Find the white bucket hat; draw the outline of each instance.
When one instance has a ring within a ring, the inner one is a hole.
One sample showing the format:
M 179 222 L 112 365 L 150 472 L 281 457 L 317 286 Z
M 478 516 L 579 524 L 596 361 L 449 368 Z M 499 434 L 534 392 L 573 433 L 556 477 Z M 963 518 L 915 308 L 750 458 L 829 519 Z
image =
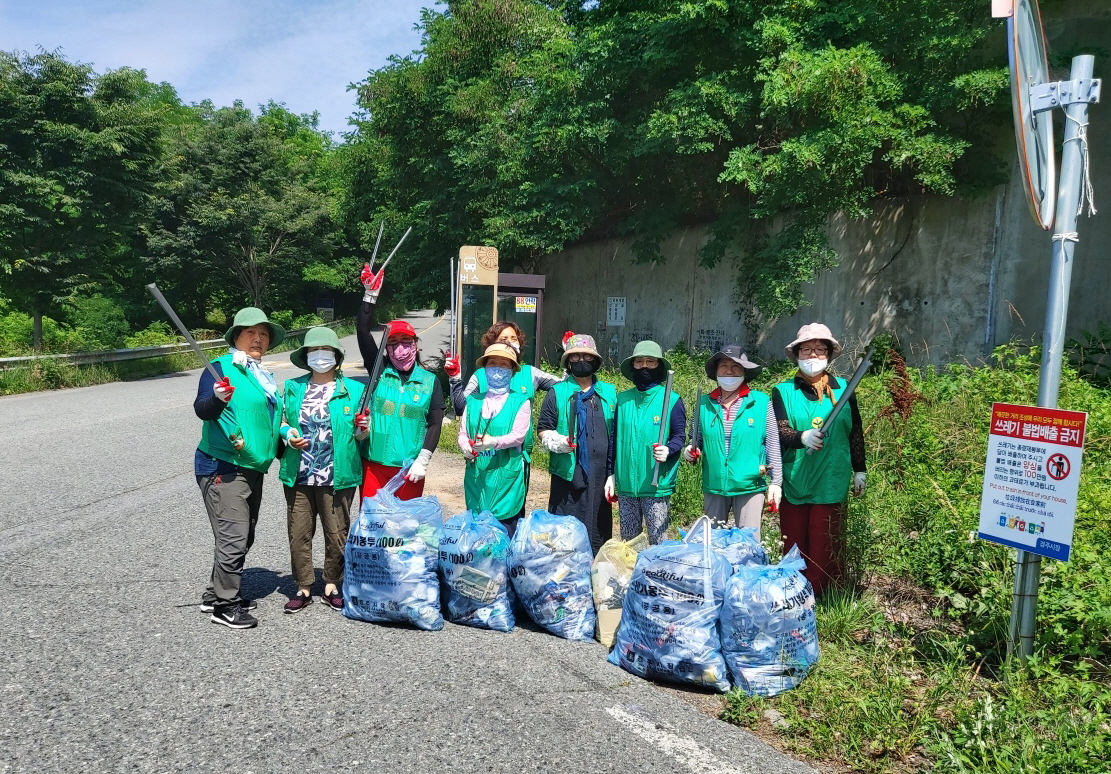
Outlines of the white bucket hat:
M 830 347 L 829 361 L 835 359 L 842 351 L 842 347 L 833 336 L 831 331 L 826 325 L 817 322 L 804 325 L 800 328 L 794 340 L 784 348 L 786 358 L 793 362 L 799 362 L 795 350 L 798 345 L 806 341 L 817 339 L 827 341 Z

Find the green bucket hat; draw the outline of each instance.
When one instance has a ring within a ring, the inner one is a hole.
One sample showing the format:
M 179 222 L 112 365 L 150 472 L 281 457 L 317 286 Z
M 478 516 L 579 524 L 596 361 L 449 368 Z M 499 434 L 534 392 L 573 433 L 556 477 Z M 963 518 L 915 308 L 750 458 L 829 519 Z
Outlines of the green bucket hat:
M 254 307 L 247 307 L 238 311 L 235 316 L 232 325 L 224 335 L 224 339 L 230 346 L 234 346 L 235 339 L 241 329 L 261 324 L 265 324 L 271 328 L 271 340 L 268 349 L 272 349 L 284 341 L 286 331 L 282 326 L 270 321 L 261 309 Z
M 669 360 L 665 358 L 662 350 L 659 344 L 653 341 L 641 341 L 636 345 L 632 354 L 621 363 L 620 370 L 625 377 L 631 381 L 633 368 L 632 364 L 635 359 L 639 357 L 649 357 L 656 358 L 665 370 L 672 370 L 672 365 Z
M 302 346 L 291 353 L 290 360 L 293 364 L 304 370 L 310 370 L 307 361 L 307 353 L 310 348 L 326 346 L 332 348 L 336 353 L 336 364 L 337 368 L 341 367 L 345 356 L 345 352 L 335 331 L 326 326 L 318 326 L 309 329 L 305 334 Z

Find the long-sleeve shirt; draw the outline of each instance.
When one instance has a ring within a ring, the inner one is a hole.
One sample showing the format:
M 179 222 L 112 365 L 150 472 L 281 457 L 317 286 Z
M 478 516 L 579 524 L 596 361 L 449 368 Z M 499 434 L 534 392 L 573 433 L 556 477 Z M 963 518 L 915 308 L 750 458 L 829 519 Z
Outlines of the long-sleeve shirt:
M 456 416 L 462 416 L 465 409 L 467 397 L 477 392 L 478 388 L 477 374 L 472 374 L 465 385 L 459 377 L 454 377 L 449 380 L 452 401 Z M 563 376 L 554 376 L 525 363 L 522 368 L 530 369 L 533 380 L 533 387 L 535 391 L 546 391 L 562 380 Z
M 357 318 L 356 335 L 365 368 L 369 373 L 378 357 L 379 347 L 372 334 L 372 328 L 376 326 L 375 320 L 376 304 L 365 302 L 361 304 Z M 433 389 L 427 415 L 427 425 L 422 448 L 434 453 L 438 444 L 446 411 L 444 395 L 440 389 Z M 407 382 L 412 370 L 408 372 L 398 372 L 403 382 Z
M 849 408 L 851 415 L 851 427 L 849 437 L 850 456 L 853 472 L 866 472 L 866 464 L 863 428 L 855 393 L 849 399 Z M 804 447 L 801 438 L 803 431 L 792 428 L 784 404 L 777 391 L 772 390 L 772 407 L 775 416 L 781 447 L 786 448 L 800 449 Z M 813 401 L 819 400 L 815 389 L 800 376 L 795 376 L 793 386 L 802 392 L 807 399 Z M 840 380 L 829 374 L 829 386 L 834 389 L 840 388 Z
M 531 409 L 529 403 L 525 402 L 521 405 L 514 419 L 511 431 L 507 434 L 497 438 L 494 449 L 505 449 L 522 446 L 531 424 Z M 496 395 L 488 394 L 483 398 L 480 415 L 481 419 L 489 419 L 497 415 L 504 405 L 508 397 L 508 392 Z M 460 420 L 457 441 L 461 449 L 469 453 L 472 447 L 467 431 L 467 419 L 465 411 Z

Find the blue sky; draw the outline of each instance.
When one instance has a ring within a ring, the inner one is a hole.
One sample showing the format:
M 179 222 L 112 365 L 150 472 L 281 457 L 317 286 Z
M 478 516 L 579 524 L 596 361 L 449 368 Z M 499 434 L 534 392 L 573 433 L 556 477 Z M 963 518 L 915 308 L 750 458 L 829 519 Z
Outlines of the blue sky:
M 170 82 L 186 103 L 209 99 L 222 107 L 240 98 L 251 109 L 273 98 L 297 113 L 320 112 L 320 128 L 337 132 L 347 131 L 347 120 L 354 110 L 354 93 L 346 90 L 350 82 L 362 80 L 370 69 L 383 66 L 391 54 L 408 54 L 421 44 L 415 27 L 422 7 L 436 7 L 433 0 L 143 0 L 0 0 L 0 51 L 60 50 L 69 60 L 89 63 L 99 72 L 124 66 L 147 70 L 149 80 Z

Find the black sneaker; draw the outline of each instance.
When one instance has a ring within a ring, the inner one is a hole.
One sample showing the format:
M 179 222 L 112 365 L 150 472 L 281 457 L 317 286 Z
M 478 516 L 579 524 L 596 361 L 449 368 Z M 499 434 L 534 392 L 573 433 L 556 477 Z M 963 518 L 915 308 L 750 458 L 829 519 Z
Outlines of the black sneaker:
M 244 629 L 256 627 L 259 621 L 240 605 L 229 605 L 227 606 L 221 606 L 214 611 L 210 620 L 214 623 L 222 624 L 234 629 Z
M 214 612 L 215 606 L 215 601 L 202 601 L 199 606 L 199 610 L 203 613 L 210 613 Z M 249 611 L 257 608 L 257 602 L 249 599 L 241 599 L 240 604 L 244 609 Z

